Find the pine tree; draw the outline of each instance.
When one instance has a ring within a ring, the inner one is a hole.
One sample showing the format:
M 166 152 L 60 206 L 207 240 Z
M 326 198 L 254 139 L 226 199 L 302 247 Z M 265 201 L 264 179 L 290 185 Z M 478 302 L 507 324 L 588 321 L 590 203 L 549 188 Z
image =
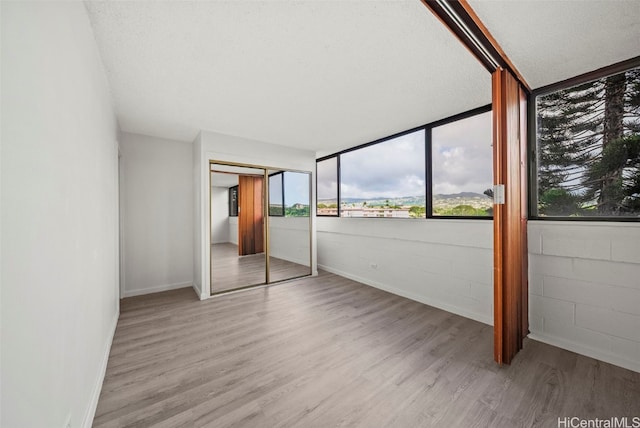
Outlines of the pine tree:
M 628 146 L 634 142 L 625 138 L 640 133 L 640 69 L 636 69 L 539 97 L 537 104 L 539 210 L 541 214 L 556 215 L 617 215 L 629 213 L 628 199 L 633 197 L 631 190 L 639 168 L 629 158 L 623 166 L 619 158 L 612 159 L 624 152 L 631 156 L 635 152 Z M 617 147 L 606 150 L 611 144 Z

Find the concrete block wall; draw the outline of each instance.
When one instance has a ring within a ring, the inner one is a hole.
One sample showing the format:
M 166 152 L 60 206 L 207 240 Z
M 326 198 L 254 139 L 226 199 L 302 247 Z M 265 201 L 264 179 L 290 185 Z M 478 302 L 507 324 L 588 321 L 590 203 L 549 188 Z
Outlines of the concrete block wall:
M 640 372 L 640 226 L 636 223 L 582 222 L 578 223 L 566 222 L 529 221 L 529 253 L 530 329 L 532 338 Z
M 269 218 L 269 250 L 271 256 L 310 267 L 311 235 L 310 229 L 311 229 L 309 217 L 278 217 L 274 216 Z
M 493 324 L 493 230 L 491 221 L 477 220 L 413 220 L 409 219 L 339 218 L 317 217 L 318 263 L 320 268 L 390 292 L 488 324 Z

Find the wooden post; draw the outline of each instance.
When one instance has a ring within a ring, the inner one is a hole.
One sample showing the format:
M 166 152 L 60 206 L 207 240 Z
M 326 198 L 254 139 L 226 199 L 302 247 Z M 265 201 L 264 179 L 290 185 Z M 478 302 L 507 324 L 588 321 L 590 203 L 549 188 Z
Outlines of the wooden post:
M 493 94 L 493 118 L 494 140 L 493 150 L 494 166 L 494 256 L 494 359 L 500 364 L 509 364 L 517 352 L 522 348 L 523 340 L 528 331 L 527 306 L 528 287 L 527 282 L 527 246 L 526 237 L 527 219 L 526 128 L 526 96 L 518 80 L 506 70 L 498 69 L 492 74 Z
M 264 219 L 263 214 L 264 210 L 263 203 L 263 177 L 241 175 L 239 178 L 239 211 L 238 215 L 239 237 L 238 241 L 239 245 L 239 255 L 247 255 L 261 253 L 264 251 Z

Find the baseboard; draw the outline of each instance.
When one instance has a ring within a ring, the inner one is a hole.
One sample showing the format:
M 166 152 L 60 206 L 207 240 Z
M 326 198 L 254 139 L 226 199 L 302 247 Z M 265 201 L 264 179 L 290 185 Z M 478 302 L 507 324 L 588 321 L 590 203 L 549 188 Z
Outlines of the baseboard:
M 318 268 L 335 274 L 382 290 L 400 296 L 431 306 L 444 310 L 448 312 L 486 324 L 493 325 L 493 319 L 484 315 L 465 310 L 441 301 L 429 299 L 419 295 L 412 293 L 374 281 L 336 269 L 323 265 L 318 265 Z
M 183 283 L 179 283 L 173 284 L 163 285 L 136 290 L 125 290 L 123 298 L 130 297 L 148 294 L 177 289 L 182 288 L 192 287 L 194 283 L 190 282 Z
M 192 284 L 192 288 L 193 288 L 196 294 L 200 300 L 204 300 L 202 294 L 202 292 L 199 286 L 194 281 Z
M 103 383 L 105 377 L 111 348 L 119 317 L 119 309 L 115 315 L 113 320 L 109 338 L 107 340 L 97 378 L 91 396 L 91 400 L 87 409 L 82 425 L 85 428 L 91 428 L 96 411 Z
M 606 351 L 596 349 L 561 338 L 558 337 L 536 332 L 531 332 L 528 336 L 530 339 L 538 341 L 589 357 L 627 369 L 640 373 L 640 362 L 625 359 Z

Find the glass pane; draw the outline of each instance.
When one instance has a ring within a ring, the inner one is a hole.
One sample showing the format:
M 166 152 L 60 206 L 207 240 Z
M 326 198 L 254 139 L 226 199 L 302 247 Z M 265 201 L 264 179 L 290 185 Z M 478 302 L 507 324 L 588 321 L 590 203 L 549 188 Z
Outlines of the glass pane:
M 491 111 L 432 128 L 433 212 L 433 216 L 492 216 L 492 118 Z
M 316 163 L 317 171 L 317 215 L 337 215 L 338 193 L 337 181 L 338 174 L 337 157 L 333 157 Z
M 283 179 L 284 185 L 284 196 L 285 216 L 275 217 L 270 217 L 268 225 L 269 229 L 269 283 L 304 276 L 311 274 L 311 242 L 309 210 L 310 204 L 310 188 L 311 174 L 307 173 L 284 171 Z
M 425 164 L 425 130 L 420 130 L 396 138 L 343 154 L 340 159 L 341 181 L 341 216 L 346 217 L 420 218 L 424 218 L 426 207 Z
M 290 172 L 284 172 L 284 195 L 285 215 L 288 217 L 308 217 L 310 213 L 309 208 L 309 203 L 310 199 L 309 192 L 309 175 L 306 173 Z
M 627 217 L 640 217 L 640 67 L 628 71 L 537 97 L 536 102 L 537 120 L 536 124 L 538 165 L 538 216 L 582 217 L 586 216 Z
M 283 197 L 283 173 L 277 173 L 269 176 L 269 216 L 284 216 Z
M 229 216 L 232 217 L 237 217 L 238 215 L 238 186 L 234 186 L 234 187 L 229 188 Z

